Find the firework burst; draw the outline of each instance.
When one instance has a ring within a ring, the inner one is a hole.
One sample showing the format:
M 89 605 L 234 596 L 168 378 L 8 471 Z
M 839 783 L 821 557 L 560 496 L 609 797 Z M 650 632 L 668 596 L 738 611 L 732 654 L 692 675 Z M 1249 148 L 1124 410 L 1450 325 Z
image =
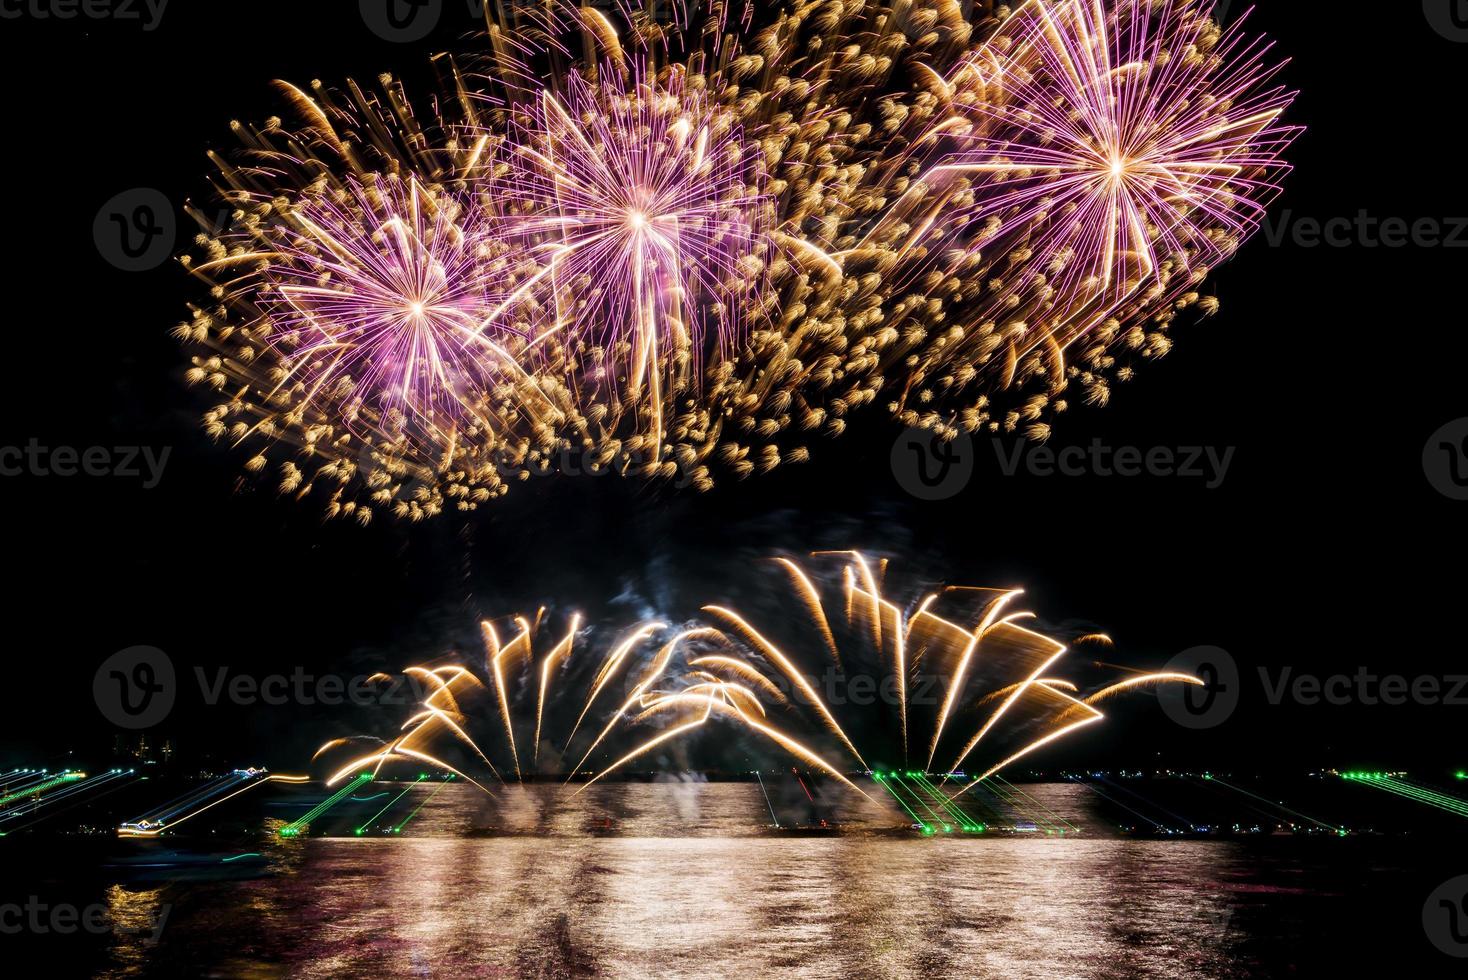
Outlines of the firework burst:
M 647 400 L 655 416 L 666 390 L 697 385 L 705 351 L 722 360 L 743 333 L 739 315 L 765 245 L 760 226 L 765 212 L 740 126 L 731 111 L 711 105 L 705 93 L 688 91 L 683 73 L 671 73 L 662 84 L 647 80 L 645 65 L 629 78 L 610 71 L 594 84 L 572 75 L 562 93 L 543 92 L 515 128 L 509 187 L 524 202 L 522 229 L 534 238 L 556 283 L 557 316 L 580 340 L 621 354 L 620 379 L 631 401 Z M 673 366 L 673 376 L 661 382 L 656 371 L 663 362 Z
M 515 363 L 503 345 L 507 331 L 486 325 L 487 314 L 502 304 L 511 248 L 496 225 L 504 222 L 426 192 L 414 181 L 387 179 L 369 188 L 353 180 L 340 203 L 323 194 L 308 198 L 297 207 L 264 266 L 260 288 L 268 350 L 291 367 L 276 390 L 301 384 L 304 404 L 336 398 L 349 428 L 366 412 L 374 418 L 399 418 L 430 430 L 452 429 L 476 411 L 477 393 L 513 371 Z
M 1293 95 L 1271 86 L 1268 46 L 1214 25 L 1202 0 L 1034 0 L 1016 7 L 929 0 L 891 4 L 789 0 L 774 11 L 721 3 L 708 18 L 638 3 L 611 12 L 556 2 L 487 13 L 482 49 L 461 62 L 443 56 L 446 84 L 422 119 L 400 85 L 385 76 L 380 90 L 281 87 L 299 125 L 236 126 L 245 148 L 236 159 L 215 158 L 234 225 L 200 240 L 202 257 L 189 265 L 212 289 L 178 336 L 199 346 L 189 378 L 224 395 L 204 416 L 216 437 L 255 445 L 248 468 L 279 467 L 281 490 L 299 495 L 325 487 L 329 512 L 367 520 L 379 510 L 418 520 L 452 507 L 470 511 L 534 473 L 608 470 L 708 489 L 720 473 L 739 478 L 808 460 L 811 437 L 840 435 L 864 406 L 939 432 L 1019 430 L 1042 439 L 1073 391 L 1097 405 L 1145 359 L 1165 355 L 1181 311 L 1217 309 L 1202 284 L 1255 228 L 1285 169 L 1279 157 L 1296 132 L 1278 122 Z
M 1226 257 L 1254 231 L 1287 168 L 1279 157 L 1298 131 L 1277 124 L 1291 94 L 1267 85 L 1280 66 L 1265 63 L 1268 46 L 1244 37 L 1238 22 L 1226 34 L 1188 2 L 1124 3 L 1105 8 L 1098 2 L 1033 2 L 1023 6 L 994 39 L 957 70 L 953 102 L 974 128 L 956 139 L 961 149 L 931 171 L 934 180 L 957 174 L 977 177 L 966 219 L 996 243 L 1022 235 L 1031 289 L 1060 299 L 1023 339 L 1030 349 L 1045 342 L 1063 350 L 1156 280 L 1168 259 L 1203 270 Z

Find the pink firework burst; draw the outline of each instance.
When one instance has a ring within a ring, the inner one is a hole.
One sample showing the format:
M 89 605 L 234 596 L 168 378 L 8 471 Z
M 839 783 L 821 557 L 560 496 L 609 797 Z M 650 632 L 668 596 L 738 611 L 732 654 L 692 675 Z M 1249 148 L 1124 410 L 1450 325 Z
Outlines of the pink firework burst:
M 503 308 L 508 225 L 475 202 L 427 189 L 415 181 L 389 177 L 364 184 L 351 177 L 340 191 L 310 194 L 295 206 L 274 244 L 256 290 L 270 328 L 266 339 L 290 368 L 285 384 L 304 386 L 301 403 L 320 407 L 330 403 L 349 428 L 362 428 L 364 408 L 371 427 L 397 429 L 408 424 L 421 431 L 449 432 L 473 410 L 475 397 L 510 361 L 500 344 L 510 332 L 495 314 Z
M 651 389 L 650 406 L 659 413 L 659 360 L 691 366 L 694 383 L 704 354 L 727 349 L 743 330 L 740 315 L 752 272 L 751 259 L 762 247 L 760 177 L 732 114 L 711 104 L 704 94 L 688 90 L 679 71 L 655 82 L 640 70 L 625 76 L 607 68 L 596 83 L 572 75 L 559 92 L 545 91 L 518 120 L 508 185 L 521 204 L 524 228 L 558 295 L 557 321 L 571 334 L 591 344 L 628 353 L 625 368 L 614 367 L 631 393 Z
M 974 220 L 999 222 L 999 233 L 1031 228 L 1032 268 L 1050 268 L 1053 286 L 1083 298 L 1116 302 L 1149 278 L 1169 255 L 1188 252 L 1207 265 L 1227 256 L 1256 228 L 1288 167 L 1279 157 L 1300 131 L 1277 123 L 1295 94 L 1269 84 L 1281 65 L 1266 62 L 1271 45 L 1242 35 L 1237 24 L 1221 33 L 1198 0 L 1130 0 L 1104 5 L 1098 0 L 1030 0 L 1001 30 L 1002 35 L 958 71 L 975 73 L 987 98 L 960 99 L 960 109 L 976 124 L 960 151 L 935 169 L 987 176 L 975 189 Z

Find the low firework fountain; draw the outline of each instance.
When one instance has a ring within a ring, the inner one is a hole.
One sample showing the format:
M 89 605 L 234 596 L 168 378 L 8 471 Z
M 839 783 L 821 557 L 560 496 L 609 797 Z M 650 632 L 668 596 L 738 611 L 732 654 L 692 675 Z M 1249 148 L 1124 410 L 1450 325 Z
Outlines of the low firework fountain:
M 1122 692 L 1168 683 L 1202 684 L 1192 675 L 1135 671 L 1094 660 L 1083 666 L 1124 675 L 1086 691 L 1061 673 L 1070 646 L 1033 627 L 1033 614 L 1017 608 L 1020 591 L 953 586 L 889 597 L 886 563 L 852 552 L 816 556 L 831 574 L 817 576 L 790 558 L 774 559 L 757 601 L 776 621 L 756 626 L 755 615 L 722 605 L 706 605 L 701 621 L 679 627 L 651 620 L 623 633 L 603 652 L 596 652 L 578 618 L 542 644 L 544 614 L 513 619 L 513 633 L 483 623 L 485 657 L 476 670 L 461 665 L 408 668 L 430 691 L 401 734 L 361 753 L 362 738 L 337 739 L 322 747 L 317 758 L 333 758 L 328 784 L 380 774 L 396 765 L 431 766 L 463 778 L 493 796 L 498 785 L 554 773 L 584 788 L 630 768 L 660 747 L 683 744 L 731 746 L 727 737 L 699 738 L 725 724 L 764 757 L 817 772 L 863 797 L 896 803 L 927 833 L 939 827 L 982 830 L 976 811 L 1030 811 L 1040 805 L 999 775 L 1006 767 L 1105 720 L 1099 705 Z M 1112 642 L 1101 633 L 1078 636 L 1075 644 L 1108 650 Z M 444 750 L 457 744 L 478 772 L 451 764 Z

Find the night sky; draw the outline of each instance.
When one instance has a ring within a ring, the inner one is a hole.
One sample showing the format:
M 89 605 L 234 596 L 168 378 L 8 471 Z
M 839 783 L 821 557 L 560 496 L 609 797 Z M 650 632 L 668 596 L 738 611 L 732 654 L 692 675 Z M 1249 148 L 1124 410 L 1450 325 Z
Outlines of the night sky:
M 1092 624 L 1118 639 L 1114 660 L 1149 668 L 1202 643 L 1228 649 L 1244 674 L 1241 705 L 1225 726 L 1195 733 L 1173 726 L 1149 695 L 1118 704 L 1103 739 L 1045 756 L 1037 765 L 1432 768 L 1464 765 L 1463 705 L 1348 706 L 1269 704 L 1257 670 L 1446 677 L 1467 672 L 1460 625 L 1467 504 L 1440 495 L 1423 475 L 1423 446 L 1438 427 L 1464 415 L 1463 253 L 1444 247 L 1272 247 L 1262 232 L 1209 284 L 1224 303 L 1216 318 L 1176 329 L 1174 353 L 1115 391 L 1111 406 L 1063 415 L 1051 445 L 1234 448 L 1226 481 L 1210 490 L 1201 479 L 1004 476 L 983 442 L 973 483 L 956 499 L 925 504 L 902 491 L 888 459 L 900 430 L 871 412 L 841 440 L 813 442 L 813 462 L 698 496 L 609 479 L 541 481 L 467 521 L 454 514 L 427 525 L 323 523 L 317 503 L 295 504 L 240 478 L 243 455 L 211 445 L 196 422 L 205 404 L 181 383 L 185 356 L 168 334 L 197 288 L 175 264 L 133 275 L 107 265 L 92 243 L 92 220 L 107 199 L 132 187 L 155 187 L 176 204 L 208 196 L 206 149 L 230 147 L 229 120 L 283 112 L 269 79 L 422 78 L 428 53 L 470 25 L 456 2 L 432 43 L 393 46 L 370 35 L 350 2 L 173 0 L 155 32 L 117 22 L 5 20 L 0 68 L 9 107 L 4 157 L 5 381 L 0 386 L 0 445 L 170 447 L 166 472 L 154 490 L 126 478 L 1 478 L 8 679 L 0 765 L 59 764 L 111 744 L 90 690 L 98 663 L 125 646 L 158 646 L 185 672 L 222 665 L 253 672 L 389 670 L 467 646 L 478 618 L 537 606 L 604 608 L 613 621 L 630 622 L 645 604 L 678 619 L 757 583 L 753 557 L 823 547 L 858 547 L 893 558 L 895 580 L 1026 586 L 1028 603 L 1049 624 Z M 1255 20 L 1293 60 L 1285 80 L 1302 91 L 1290 120 L 1308 126 L 1274 217 L 1448 219 L 1468 213 L 1462 162 L 1462 90 L 1468 47 L 1434 34 L 1416 3 L 1347 8 L 1266 0 Z M 189 757 L 294 769 L 316 744 L 350 726 L 327 710 L 204 708 L 188 686 L 164 733 Z

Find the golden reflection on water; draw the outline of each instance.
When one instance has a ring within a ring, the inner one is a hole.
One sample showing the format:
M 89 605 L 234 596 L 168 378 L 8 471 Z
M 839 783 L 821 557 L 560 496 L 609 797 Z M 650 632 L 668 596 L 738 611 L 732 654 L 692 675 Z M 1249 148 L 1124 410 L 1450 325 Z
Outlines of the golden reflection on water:
M 1208 842 L 1155 842 L 1092 838 L 925 838 L 853 832 L 835 838 L 760 836 L 770 820 L 758 788 L 747 784 L 614 785 L 578 797 L 550 786 L 511 790 L 496 804 L 444 793 L 425 809 L 411 836 L 310 839 L 293 871 L 248 881 L 218 883 L 190 893 L 163 938 L 169 962 L 197 943 L 221 972 L 330 978 L 349 976 L 851 978 L 1001 977 L 1005 978 L 1132 977 L 1212 978 L 1236 974 L 1230 951 L 1227 873 L 1240 858 L 1232 845 Z M 1062 785 L 1047 802 L 1059 810 L 1076 804 Z

